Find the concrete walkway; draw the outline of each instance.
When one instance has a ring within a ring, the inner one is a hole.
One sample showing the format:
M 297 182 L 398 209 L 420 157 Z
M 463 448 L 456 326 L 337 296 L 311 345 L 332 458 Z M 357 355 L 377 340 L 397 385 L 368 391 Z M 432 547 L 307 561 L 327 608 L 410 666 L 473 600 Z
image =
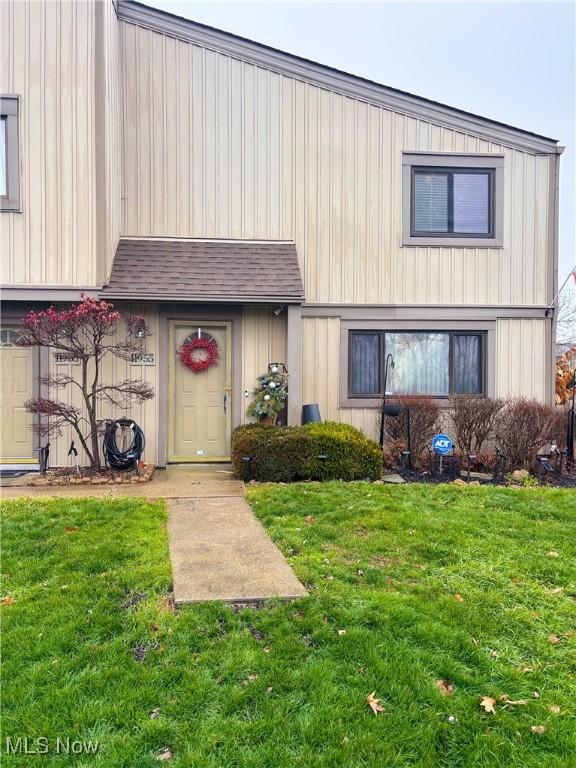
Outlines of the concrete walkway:
M 178 499 L 169 503 L 169 537 L 174 587 L 175 604 L 215 600 L 234 602 L 251 602 L 273 597 L 288 599 L 303 596 L 306 592 L 283 556 L 254 515 L 242 492 L 234 496 L 187 499 Z
M 157 470 L 149 483 L 111 485 L 34 487 L 24 485 L 24 477 L 3 482 L 2 498 L 33 497 L 110 497 L 135 496 L 167 500 L 169 544 L 176 604 L 210 601 L 251 602 L 273 597 L 287 599 L 300 597 L 307 594 L 280 551 L 272 541 L 244 498 L 244 484 L 234 479 L 229 466 L 188 466 L 172 466 L 164 470 Z

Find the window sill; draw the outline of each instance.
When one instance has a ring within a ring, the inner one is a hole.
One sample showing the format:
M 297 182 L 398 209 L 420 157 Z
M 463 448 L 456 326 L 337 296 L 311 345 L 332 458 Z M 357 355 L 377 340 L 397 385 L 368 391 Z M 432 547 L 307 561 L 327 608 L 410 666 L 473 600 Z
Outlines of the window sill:
M 363 408 L 366 409 L 380 409 L 382 402 L 382 398 L 355 398 L 349 397 L 340 400 L 339 409 Z M 450 408 L 450 396 L 439 396 L 437 397 L 430 397 L 430 401 L 438 405 L 443 412 Z M 397 397 L 393 395 L 387 395 L 387 403 L 392 404 L 396 402 Z M 485 393 L 481 393 L 480 397 L 486 397 Z
M 503 242 L 497 238 L 485 238 L 463 237 L 454 238 L 448 237 L 405 236 L 402 243 L 402 247 L 439 247 L 462 248 L 492 248 L 503 249 Z

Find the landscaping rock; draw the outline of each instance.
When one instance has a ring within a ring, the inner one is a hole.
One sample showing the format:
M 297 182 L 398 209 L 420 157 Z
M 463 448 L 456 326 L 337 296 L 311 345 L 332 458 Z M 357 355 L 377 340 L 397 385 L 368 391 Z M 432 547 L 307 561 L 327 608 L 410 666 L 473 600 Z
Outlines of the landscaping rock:
M 452 485 L 465 486 L 467 486 L 467 482 L 459 478 L 457 478 L 451 482 Z
M 382 483 L 400 484 L 404 484 L 406 481 L 399 474 L 395 473 L 391 473 L 382 477 Z
M 522 483 L 525 479 L 529 477 L 530 474 L 528 470 L 524 469 L 515 469 L 511 474 L 511 478 L 512 482 L 518 483 Z

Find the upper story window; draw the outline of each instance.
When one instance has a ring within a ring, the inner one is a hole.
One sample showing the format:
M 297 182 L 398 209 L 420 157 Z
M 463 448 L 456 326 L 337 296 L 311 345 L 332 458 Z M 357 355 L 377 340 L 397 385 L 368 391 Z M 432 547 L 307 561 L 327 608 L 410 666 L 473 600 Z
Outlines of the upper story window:
M 20 211 L 20 187 L 19 178 L 20 174 L 18 128 L 19 106 L 18 98 L 14 96 L 1 96 L 0 101 L 0 211 Z
M 503 158 L 497 155 L 489 156 L 414 153 L 403 155 L 403 245 L 428 245 L 461 247 L 472 246 L 496 247 L 502 245 L 503 179 Z

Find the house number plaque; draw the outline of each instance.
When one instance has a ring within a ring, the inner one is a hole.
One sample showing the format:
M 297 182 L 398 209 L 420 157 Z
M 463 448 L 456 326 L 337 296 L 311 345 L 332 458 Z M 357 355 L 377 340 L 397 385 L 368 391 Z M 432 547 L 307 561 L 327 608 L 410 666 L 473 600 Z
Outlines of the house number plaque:
M 134 365 L 155 365 L 155 354 L 150 352 L 145 353 L 132 353 L 131 356 L 130 363 Z

